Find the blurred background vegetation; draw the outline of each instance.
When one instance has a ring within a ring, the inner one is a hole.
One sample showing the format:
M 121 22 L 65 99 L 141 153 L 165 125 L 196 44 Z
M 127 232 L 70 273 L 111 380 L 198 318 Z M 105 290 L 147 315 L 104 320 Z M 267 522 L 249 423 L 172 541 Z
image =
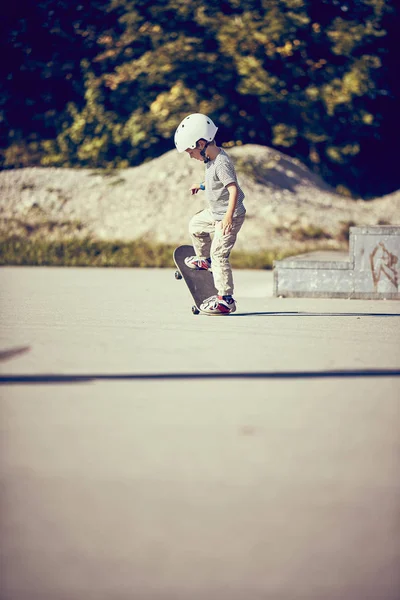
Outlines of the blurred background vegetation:
M 0 165 L 3 169 L 32 166 L 118 168 L 141 164 L 173 148 L 173 133 L 180 120 L 190 112 L 207 112 L 220 126 L 218 142 L 229 146 L 250 143 L 272 146 L 302 161 L 342 193 L 367 198 L 388 193 L 400 187 L 396 144 L 399 103 L 398 38 L 400 28 L 398 2 L 387 0 L 224 0 L 212 3 L 195 0 L 24 0 L 2 4 L 0 18 L 1 61 L 0 94 Z

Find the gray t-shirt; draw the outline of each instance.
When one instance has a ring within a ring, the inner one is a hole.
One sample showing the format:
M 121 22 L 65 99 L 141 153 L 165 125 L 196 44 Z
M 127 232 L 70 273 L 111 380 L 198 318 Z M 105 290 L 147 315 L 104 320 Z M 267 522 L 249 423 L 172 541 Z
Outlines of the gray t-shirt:
M 207 197 L 212 212 L 216 220 L 222 220 L 226 213 L 229 202 L 229 193 L 226 186 L 231 183 L 236 183 L 238 188 L 237 205 L 234 213 L 234 217 L 244 214 L 246 211 L 243 202 L 245 196 L 238 183 L 234 166 L 231 160 L 224 150 L 220 148 L 220 151 L 216 158 L 205 165 L 205 185 Z

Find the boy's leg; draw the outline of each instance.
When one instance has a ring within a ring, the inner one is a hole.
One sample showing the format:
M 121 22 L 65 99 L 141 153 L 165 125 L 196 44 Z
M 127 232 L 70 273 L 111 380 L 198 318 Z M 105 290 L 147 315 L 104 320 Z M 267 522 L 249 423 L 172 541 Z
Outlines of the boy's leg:
M 206 259 L 210 257 L 211 241 L 210 233 L 214 232 L 215 224 L 215 220 L 210 210 L 209 209 L 205 209 L 194 215 L 189 224 L 189 231 L 192 243 L 197 257 Z
M 233 295 L 233 282 L 232 271 L 229 259 L 230 253 L 236 241 L 237 235 L 241 228 L 245 219 L 245 215 L 233 218 L 232 229 L 229 234 L 223 235 L 220 228 L 221 223 L 217 223 L 215 230 L 215 235 L 211 247 L 211 256 L 214 281 L 215 286 L 220 296 Z

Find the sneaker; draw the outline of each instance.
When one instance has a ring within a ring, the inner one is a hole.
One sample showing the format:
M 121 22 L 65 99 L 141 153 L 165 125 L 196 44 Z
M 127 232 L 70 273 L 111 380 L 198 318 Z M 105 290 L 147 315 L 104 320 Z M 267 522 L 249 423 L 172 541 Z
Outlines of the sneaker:
M 230 314 L 236 311 L 236 305 L 235 301 L 231 295 L 223 296 L 215 295 L 207 299 L 201 304 L 200 309 L 203 313 L 210 315 L 225 315 Z
M 211 270 L 211 259 L 209 258 L 206 259 L 200 258 L 196 256 L 192 256 L 191 257 L 187 257 L 184 261 L 187 267 L 197 270 Z

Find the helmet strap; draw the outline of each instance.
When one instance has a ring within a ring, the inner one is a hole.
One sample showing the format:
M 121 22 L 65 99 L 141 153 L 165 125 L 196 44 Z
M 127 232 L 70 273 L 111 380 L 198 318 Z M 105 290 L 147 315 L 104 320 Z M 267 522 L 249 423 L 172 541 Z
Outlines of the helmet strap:
M 200 152 L 201 156 L 203 157 L 203 161 L 205 164 L 209 162 L 210 160 L 211 159 L 206 156 L 206 150 L 209 144 L 208 142 L 207 142 L 203 149 Z

